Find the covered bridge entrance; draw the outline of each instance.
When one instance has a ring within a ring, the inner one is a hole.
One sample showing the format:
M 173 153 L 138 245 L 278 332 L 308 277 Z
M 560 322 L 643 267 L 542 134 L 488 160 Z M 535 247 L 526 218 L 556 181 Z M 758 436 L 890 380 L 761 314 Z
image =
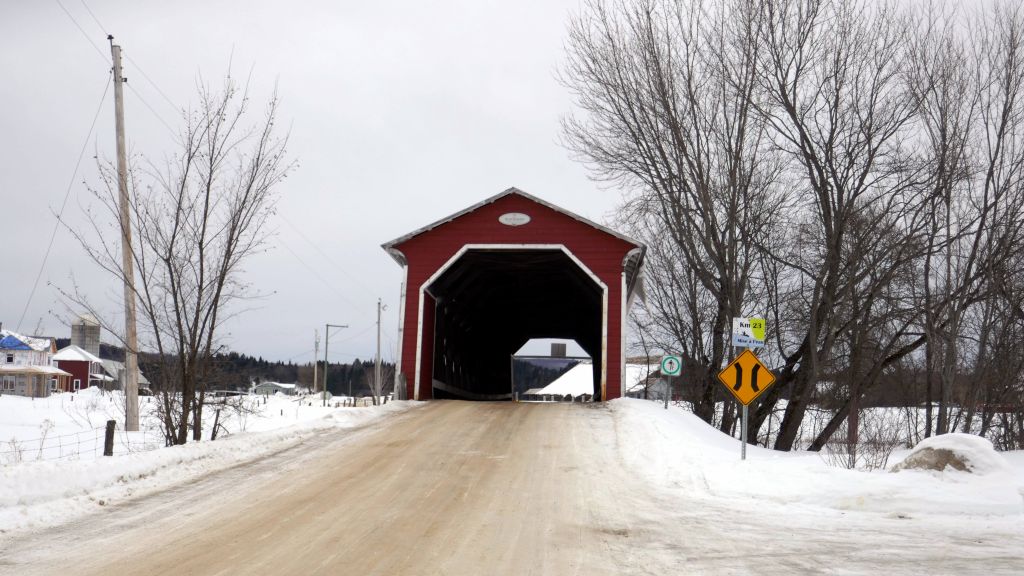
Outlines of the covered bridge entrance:
M 621 396 L 625 350 L 624 326 L 626 313 L 638 280 L 644 254 L 642 244 L 516 189 L 511 189 L 382 246 L 405 268 L 395 395 L 411 399 L 450 398 L 494 400 L 511 398 L 511 355 L 532 338 L 574 338 L 594 360 L 595 398 L 610 399 Z

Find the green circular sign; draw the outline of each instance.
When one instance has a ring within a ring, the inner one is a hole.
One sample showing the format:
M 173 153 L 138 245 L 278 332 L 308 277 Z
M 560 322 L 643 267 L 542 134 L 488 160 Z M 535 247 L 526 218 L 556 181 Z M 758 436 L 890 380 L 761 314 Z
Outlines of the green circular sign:
M 681 370 L 681 361 L 679 357 L 670 355 L 671 356 L 664 356 L 661 361 L 661 371 L 663 375 L 671 376 L 675 376 L 679 374 Z

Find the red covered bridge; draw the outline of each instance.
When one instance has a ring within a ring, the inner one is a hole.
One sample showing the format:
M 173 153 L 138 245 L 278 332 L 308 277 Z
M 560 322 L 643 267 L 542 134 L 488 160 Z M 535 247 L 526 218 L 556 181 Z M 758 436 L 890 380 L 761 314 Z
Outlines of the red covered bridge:
M 574 339 L 594 360 L 595 397 L 606 400 L 619 397 L 624 373 L 625 339 L 623 332 L 626 313 L 638 281 L 645 250 L 643 244 L 523 192 L 512 188 L 480 203 L 383 245 L 404 270 L 396 388 L 396 396 L 415 399 L 448 398 L 491 400 L 511 398 L 511 355 L 532 338 Z

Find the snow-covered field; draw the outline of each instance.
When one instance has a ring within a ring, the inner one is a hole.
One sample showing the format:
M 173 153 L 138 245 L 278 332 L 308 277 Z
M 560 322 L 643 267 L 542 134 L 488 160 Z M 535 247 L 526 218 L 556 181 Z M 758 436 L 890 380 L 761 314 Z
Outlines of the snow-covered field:
M 294 446 L 320 430 L 356 428 L 385 416 L 419 405 L 411 402 L 393 402 L 377 407 L 335 408 L 336 398 L 323 408 L 320 398 L 287 396 L 245 397 L 250 411 L 222 410 L 224 428 L 216 441 L 208 441 L 209 430 L 204 431 L 204 441 L 166 448 L 154 417 L 155 398 L 142 398 L 141 431 L 128 433 L 120 429 L 123 422 L 123 397 L 118 393 L 104 393 L 93 387 L 76 394 L 58 394 L 42 400 L 10 395 L 0 396 L 0 521 L 0 534 L 22 529 L 37 529 L 58 524 L 110 503 L 172 486 Z M 117 420 L 114 457 L 103 457 L 104 429 L 107 419 Z M 213 406 L 204 417 L 208 428 L 213 424 Z

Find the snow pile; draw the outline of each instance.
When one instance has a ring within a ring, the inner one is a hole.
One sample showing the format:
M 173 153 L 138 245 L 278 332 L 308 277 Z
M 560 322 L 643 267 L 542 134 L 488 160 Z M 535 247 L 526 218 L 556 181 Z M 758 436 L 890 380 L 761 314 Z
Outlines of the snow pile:
M 593 365 L 589 362 L 581 362 L 541 389 L 528 391 L 529 394 L 552 395 L 562 396 L 569 395 L 576 397 L 586 394 L 593 394 Z
M 1010 468 L 1006 460 L 995 451 L 991 442 L 981 437 L 969 434 L 951 433 L 928 438 L 920 442 L 903 461 L 892 467 L 892 471 L 911 470 L 961 471 L 983 475 L 996 472 L 1008 472 Z
M 897 474 L 880 471 L 870 472 L 830 467 L 819 454 L 810 452 L 780 452 L 748 445 L 746 462 L 740 460 L 741 442 L 709 426 L 691 413 L 674 406 L 667 411 L 658 403 L 633 399 L 620 399 L 610 402 L 620 434 L 619 439 L 620 457 L 632 471 L 662 489 L 712 500 L 724 499 L 753 509 L 778 506 L 781 514 L 797 507 L 804 510 L 865 511 L 893 517 L 911 517 L 923 514 L 971 514 L 1024 515 L 1024 466 L 992 467 L 986 475 L 940 474 L 910 470 Z M 1024 464 L 1024 458 L 1014 460 Z
M 268 428 L 263 431 L 239 432 L 215 441 L 192 442 L 186 445 L 91 459 L 25 461 L 0 467 L 0 483 L 5 487 L 0 493 L 0 533 L 21 529 L 40 528 L 68 520 L 114 501 L 141 495 L 188 482 L 202 476 L 262 457 L 291 447 L 321 431 L 362 427 L 389 415 L 422 405 L 414 402 L 391 402 L 382 406 L 359 408 L 302 408 L 308 413 L 319 417 L 301 419 L 293 402 L 287 401 L 292 410 L 278 409 L 250 422 L 251 428 Z

